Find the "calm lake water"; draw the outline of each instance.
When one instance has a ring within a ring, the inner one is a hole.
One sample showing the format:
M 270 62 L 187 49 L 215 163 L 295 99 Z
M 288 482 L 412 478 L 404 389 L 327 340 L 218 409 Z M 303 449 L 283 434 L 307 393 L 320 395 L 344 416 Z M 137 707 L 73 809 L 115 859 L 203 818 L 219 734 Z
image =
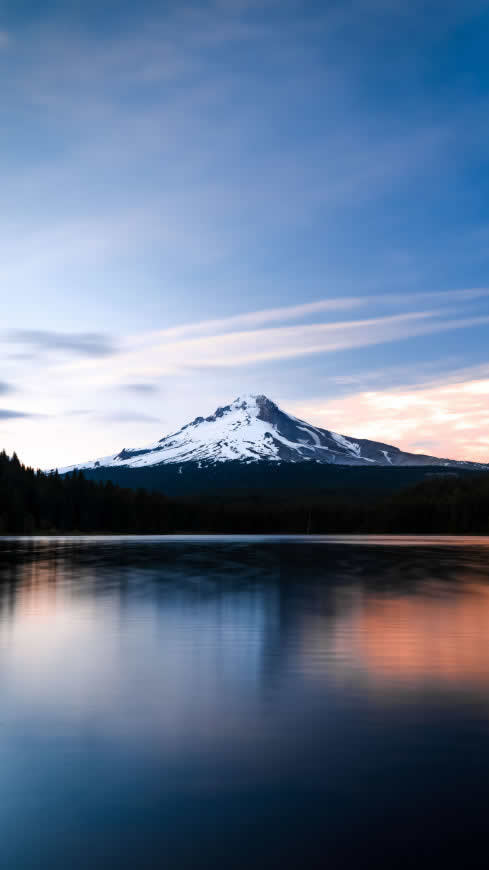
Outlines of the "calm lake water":
M 434 859 L 462 857 L 464 867 L 486 841 L 489 788 L 489 539 L 413 539 L 121 538 L 8 539 L 0 539 L 0 867 L 10 868 L 168 868 L 433 866 Z

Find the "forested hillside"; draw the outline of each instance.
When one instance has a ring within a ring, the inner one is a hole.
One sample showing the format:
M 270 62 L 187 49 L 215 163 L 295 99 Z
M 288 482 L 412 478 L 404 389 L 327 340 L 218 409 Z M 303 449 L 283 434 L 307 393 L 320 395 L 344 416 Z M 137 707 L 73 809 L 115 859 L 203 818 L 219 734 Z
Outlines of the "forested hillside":
M 160 491 L 169 497 L 230 498 L 260 493 L 265 499 L 276 495 L 292 497 L 306 493 L 316 494 L 320 491 L 344 493 L 347 489 L 353 499 L 369 499 L 397 491 L 440 475 L 457 475 L 462 478 L 474 472 L 467 469 L 450 470 L 434 466 L 378 466 L 324 465 L 313 462 L 277 463 L 260 461 L 251 463 L 231 460 L 226 462 L 211 464 L 187 461 L 180 465 L 170 464 L 140 468 L 103 467 L 94 469 L 82 469 L 86 479 L 98 481 L 111 481 L 122 487 Z
M 357 491 L 339 487 L 314 492 L 296 490 L 289 494 L 284 489 L 252 492 L 228 491 L 211 498 L 210 494 L 196 498 L 167 498 L 163 493 L 119 487 L 112 482 L 87 480 L 81 471 L 62 477 L 57 474 L 45 474 L 22 465 L 16 455 L 10 458 L 4 451 L 0 456 L 0 533 L 7 534 L 70 532 L 93 533 L 162 533 L 195 532 L 225 533 L 412 533 L 489 534 L 489 472 L 433 477 L 397 492 L 380 491 L 360 499 Z
M 162 530 L 166 528 L 168 505 L 165 496 L 160 493 L 153 494 L 135 490 L 123 489 L 110 482 L 100 483 L 85 480 L 83 474 L 77 472 L 63 478 L 56 473 L 48 475 L 23 466 L 15 454 L 10 459 L 4 451 L 0 456 L 0 533 L 67 532 L 75 531 L 86 532 L 138 532 Z

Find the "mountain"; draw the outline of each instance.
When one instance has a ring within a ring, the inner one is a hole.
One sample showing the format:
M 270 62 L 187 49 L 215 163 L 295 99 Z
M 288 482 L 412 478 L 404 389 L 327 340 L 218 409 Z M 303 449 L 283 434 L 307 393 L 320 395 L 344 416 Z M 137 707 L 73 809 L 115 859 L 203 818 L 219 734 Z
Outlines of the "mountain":
M 238 398 L 229 405 L 219 408 L 210 417 L 197 417 L 179 430 L 146 447 L 124 449 L 114 455 L 60 469 L 61 474 L 80 468 L 89 471 L 107 469 L 146 469 L 150 467 L 169 465 L 180 466 L 190 463 L 197 468 L 207 468 L 229 462 L 251 464 L 311 463 L 325 465 L 385 467 L 443 466 L 451 468 L 480 469 L 488 467 L 477 463 L 445 459 L 421 454 L 407 453 L 394 446 L 370 440 L 353 438 L 311 425 L 286 413 L 264 395 L 247 395 Z

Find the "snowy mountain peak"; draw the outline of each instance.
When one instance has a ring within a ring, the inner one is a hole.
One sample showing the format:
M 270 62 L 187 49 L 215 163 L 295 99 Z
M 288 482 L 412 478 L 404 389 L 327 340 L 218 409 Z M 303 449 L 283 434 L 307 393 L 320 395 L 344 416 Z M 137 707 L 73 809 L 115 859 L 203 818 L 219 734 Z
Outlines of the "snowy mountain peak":
M 217 408 L 213 414 L 205 418 L 201 417 L 197 417 L 190 425 L 197 425 L 203 422 L 213 422 L 235 412 L 240 411 L 246 412 L 250 416 L 256 417 L 265 414 L 267 410 L 278 410 L 278 406 L 264 395 L 260 394 L 246 394 L 236 398 L 231 404 Z
M 228 405 L 217 408 L 214 413 L 206 417 L 199 416 L 176 432 L 165 436 L 155 443 L 141 448 L 125 448 L 115 455 L 61 470 L 105 468 L 114 466 L 134 468 L 156 465 L 195 462 L 200 466 L 236 460 L 244 462 L 316 462 L 326 464 L 369 465 L 385 466 L 413 465 L 475 466 L 475 463 L 464 463 L 423 455 L 407 453 L 389 445 L 364 439 L 355 439 L 311 425 L 284 412 L 278 405 L 262 394 L 246 394 L 238 397 Z

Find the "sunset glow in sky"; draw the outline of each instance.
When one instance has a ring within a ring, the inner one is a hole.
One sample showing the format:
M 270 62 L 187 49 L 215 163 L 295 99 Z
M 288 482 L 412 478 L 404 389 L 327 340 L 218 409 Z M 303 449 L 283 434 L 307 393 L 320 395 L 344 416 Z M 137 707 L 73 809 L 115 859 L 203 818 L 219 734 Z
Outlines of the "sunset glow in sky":
M 489 8 L 482 0 L 421 2 L 258 0 L 77 3 L 6 0 L 0 10 L 0 114 L 2 125 L 0 268 L 2 300 L 0 359 L 0 446 L 39 467 L 63 466 L 150 442 L 246 392 L 265 393 L 294 415 L 348 435 L 378 439 L 414 452 L 489 461 L 489 71 L 487 63 Z

